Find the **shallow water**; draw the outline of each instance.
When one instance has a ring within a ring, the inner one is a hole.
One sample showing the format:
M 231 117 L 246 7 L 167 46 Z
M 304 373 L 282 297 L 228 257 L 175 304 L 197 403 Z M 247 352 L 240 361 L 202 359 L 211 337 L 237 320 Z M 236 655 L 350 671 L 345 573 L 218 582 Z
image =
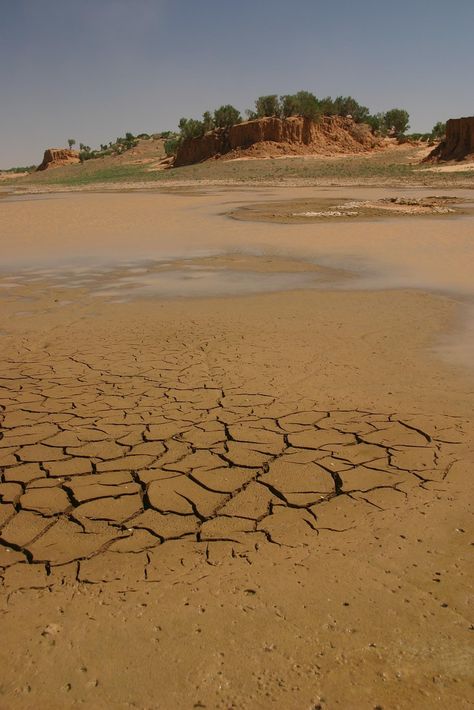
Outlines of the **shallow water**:
M 301 265 L 296 262 L 272 262 L 273 270 L 262 269 L 260 259 L 254 257 L 240 260 L 224 259 L 222 263 L 213 264 L 208 258 L 204 260 L 177 260 L 173 262 L 151 262 L 121 265 L 115 269 L 111 266 L 100 271 L 83 267 L 52 270 L 22 270 L 15 275 L 15 281 L 10 281 L 10 277 L 0 277 L 0 289 L 23 288 L 33 285 L 41 290 L 52 287 L 63 289 L 78 289 L 86 292 L 85 297 L 102 298 L 112 302 L 123 302 L 141 298 L 184 298 L 234 296 L 289 290 L 329 287 L 335 286 L 338 278 L 344 280 L 345 275 L 334 270 Z
M 470 359 L 474 352 L 474 221 L 473 215 L 440 217 L 403 217 L 340 223 L 287 224 L 242 222 L 228 218 L 225 214 L 237 204 L 246 204 L 249 200 L 268 201 L 269 197 L 291 199 L 318 195 L 345 200 L 399 195 L 428 196 L 433 190 L 330 189 L 272 189 L 250 191 L 246 190 L 195 195 L 148 194 L 67 194 L 56 200 L 28 199 L 1 203 L 0 212 L 3 228 L 0 291 L 2 297 L 15 291 L 24 281 L 57 284 L 69 289 L 81 289 L 110 300 L 125 301 L 139 297 L 197 297 L 241 295 L 291 289 L 320 288 L 387 290 L 392 289 L 419 289 L 448 295 L 463 303 L 462 327 L 448 337 L 456 348 L 440 347 L 445 357 Z M 254 267 L 234 269 L 232 264 L 216 269 L 205 259 L 230 254 L 271 257 L 281 261 L 281 267 L 268 271 Z M 283 265 L 286 260 L 298 260 L 327 269 L 326 276 L 301 269 L 297 273 Z M 470 191 L 457 190 L 449 194 L 472 199 Z
M 121 276 L 109 286 L 95 290 L 93 295 L 110 299 L 130 300 L 134 298 L 159 297 L 170 298 L 193 297 L 232 296 L 287 290 L 318 287 L 318 280 L 312 272 L 294 273 L 261 273 L 249 271 L 233 271 L 229 269 L 212 269 L 189 265 L 195 270 L 191 273 L 185 268 L 139 274 L 134 273 L 130 276 Z

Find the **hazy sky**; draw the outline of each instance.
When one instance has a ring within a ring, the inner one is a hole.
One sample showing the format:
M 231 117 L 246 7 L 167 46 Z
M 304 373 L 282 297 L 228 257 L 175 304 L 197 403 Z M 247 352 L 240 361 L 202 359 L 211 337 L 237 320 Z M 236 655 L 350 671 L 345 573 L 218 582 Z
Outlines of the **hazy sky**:
M 38 163 L 45 147 L 64 145 L 69 136 L 95 147 L 129 131 L 136 133 L 174 129 L 180 116 L 197 116 L 224 103 L 232 103 L 242 110 L 251 107 L 256 96 L 269 93 L 285 94 L 306 88 L 319 96 L 352 95 L 374 112 L 402 106 L 410 112 L 412 131 L 428 131 L 436 121 L 474 113 L 474 0 L 247 0 L 0 0 L 0 167 Z

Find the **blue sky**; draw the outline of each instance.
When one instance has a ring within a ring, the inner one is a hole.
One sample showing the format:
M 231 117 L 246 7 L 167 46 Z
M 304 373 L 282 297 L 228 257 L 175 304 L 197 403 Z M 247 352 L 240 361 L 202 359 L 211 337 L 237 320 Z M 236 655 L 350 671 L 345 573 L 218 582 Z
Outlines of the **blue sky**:
M 230 102 L 242 110 L 251 107 L 256 96 L 269 93 L 285 94 L 306 88 L 319 96 L 352 95 L 374 112 L 400 106 L 410 111 L 412 131 L 428 131 L 436 121 L 474 113 L 473 56 L 474 0 L 313 0 L 86 0 L 0 0 L 0 167 L 38 163 L 45 147 L 65 145 L 68 136 L 93 146 L 127 132 L 153 132 L 175 128 L 181 116 L 200 116 L 203 111 Z

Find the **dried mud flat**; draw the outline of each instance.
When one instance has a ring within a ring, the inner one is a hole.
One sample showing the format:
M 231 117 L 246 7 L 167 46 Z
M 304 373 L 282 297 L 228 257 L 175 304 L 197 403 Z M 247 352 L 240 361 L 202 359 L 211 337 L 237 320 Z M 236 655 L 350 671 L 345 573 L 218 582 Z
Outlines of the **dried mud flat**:
M 344 708 L 471 707 L 473 696 L 473 625 L 469 617 L 472 544 L 473 388 L 469 374 L 440 361 L 429 349 L 437 333 L 451 321 L 457 305 L 450 299 L 414 291 L 347 291 L 308 290 L 188 299 L 134 296 L 124 303 L 92 295 L 105 276 L 83 270 L 76 283 L 39 271 L 18 272 L 13 266 L 2 282 L 0 491 L 3 641 L 0 677 L 0 707 L 185 708 Z M 221 258 L 205 257 L 206 267 L 253 270 L 262 278 L 276 269 L 313 274 L 314 266 L 262 258 Z

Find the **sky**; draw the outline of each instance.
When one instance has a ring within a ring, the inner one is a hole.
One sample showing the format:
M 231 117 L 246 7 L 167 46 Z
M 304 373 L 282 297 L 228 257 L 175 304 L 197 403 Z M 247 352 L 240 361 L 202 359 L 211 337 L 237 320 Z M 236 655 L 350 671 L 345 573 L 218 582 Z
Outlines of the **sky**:
M 474 114 L 474 0 L 255 0 L 0 0 L 0 168 L 40 163 L 45 148 L 63 146 L 70 137 L 94 147 L 125 134 L 176 129 L 180 116 L 200 117 L 204 111 L 230 102 L 243 112 L 261 95 L 294 93 L 302 88 L 321 96 L 351 95 L 374 112 L 400 107 L 409 110 L 411 131 L 428 132 L 437 121 Z

